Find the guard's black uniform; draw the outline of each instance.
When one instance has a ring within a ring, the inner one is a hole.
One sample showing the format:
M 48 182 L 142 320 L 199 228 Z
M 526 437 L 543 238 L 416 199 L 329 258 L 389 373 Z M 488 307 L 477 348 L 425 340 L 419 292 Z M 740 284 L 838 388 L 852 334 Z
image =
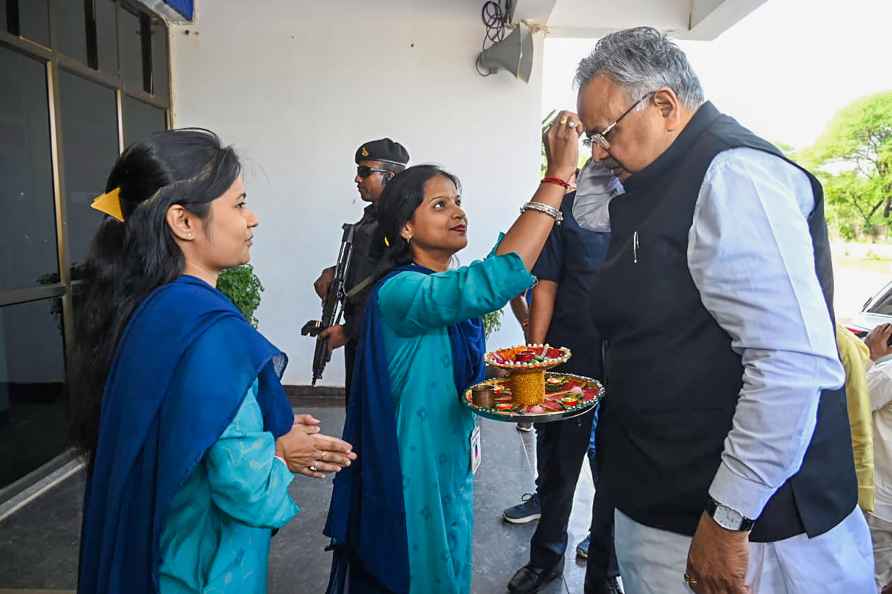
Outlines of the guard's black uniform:
M 378 226 L 376 205 L 372 204 L 365 208 L 363 216 L 354 226 L 353 249 L 345 282 L 345 292 L 348 293 L 375 272 L 377 260 L 372 257 L 372 242 Z M 365 306 L 372 285 L 368 285 L 365 289 L 348 299 L 344 305 L 345 331 L 348 337 L 348 341 L 345 346 L 345 386 L 347 398 L 349 396 L 354 364 L 364 317 Z
M 354 225 L 352 253 L 344 283 L 347 294 L 374 274 L 377 268 L 379 250 L 373 249 L 373 243 L 378 225 L 376 204 L 372 203 L 364 209 L 363 217 Z M 344 304 L 345 332 L 348 340 L 345 346 L 345 383 L 346 397 L 349 398 L 352 381 L 353 370 L 363 324 L 365 305 L 374 283 L 367 283 L 365 287 L 347 299 Z M 355 154 L 355 163 L 375 161 L 390 171 L 384 175 L 391 177 L 406 166 L 409 160 L 409 153 L 402 145 L 388 138 L 384 138 L 365 143 L 358 148 Z
M 586 230 L 579 226 L 572 213 L 575 193 L 564 198 L 561 208 L 564 218 L 563 225 L 554 227 L 533 270 L 535 277 L 559 284 L 554 309 L 546 340 L 551 344 L 569 347 L 574 355 L 568 362 L 555 370 L 598 378 L 603 378 L 600 335 L 590 316 L 591 289 L 607 251 L 610 234 Z M 574 495 L 582 463 L 588 449 L 592 429 L 593 413 L 568 420 L 537 425 L 537 490 L 540 499 L 542 514 L 531 542 L 530 564 L 538 568 L 552 568 L 562 560 L 568 543 L 567 529 Z M 589 561 L 590 582 L 594 583 L 618 575 L 612 544 L 612 522 L 597 522 L 606 518 L 594 518 Z M 594 508 L 607 503 L 595 473 L 596 497 Z M 612 519 L 612 508 L 600 513 Z

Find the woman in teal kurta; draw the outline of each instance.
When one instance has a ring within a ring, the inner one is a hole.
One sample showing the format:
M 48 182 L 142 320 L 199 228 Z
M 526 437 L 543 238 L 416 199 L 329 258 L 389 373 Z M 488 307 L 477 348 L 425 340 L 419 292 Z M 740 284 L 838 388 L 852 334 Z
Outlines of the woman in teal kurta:
M 534 280 L 515 253 L 488 258 L 459 269 L 430 275 L 414 271 L 402 272 L 384 282 L 378 293 L 378 305 L 382 318 L 383 348 L 390 360 L 389 371 L 394 398 L 409 550 L 411 592 L 470 593 L 473 513 L 473 475 L 471 471 L 470 439 L 475 426 L 475 416 L 458 402 L 452 367 L 452 353 L 447 326 L 498 309 L 533 284 Z
M 188 129 L 160 132 L 126 148 L 113 168 L 104 193 L 93 206 L 109 215 L 98 228 L 85 269 L 84 290 L 76 322 L 77 347 L 73 361 L 73 432 L 88 462 L 80 550 L 78 590 L 81 594 L 263 594 L 266 590 L 267 556 L 272 529 L 283 526 L 299 511 L 287 492 L 293 471 L 316 477 L 339 470 L 355 458 L 348 443 L 319 434 L 318 421 L 306 415 L 295 417 L 280 381 L 287 357 L 256 331 L 228 298 L 214 287 L 222 270 L 247 263 L 258 220 L 248 207 L 237 154 L 207 130 Z
M 328 592 L 358 594 L 391 592 L 423 594 L 463 594 L 471 591 L 473 506 L 472 440 L 475 435 L 475 418 L 459 401 L 460 392 L 482 372 L 482 349 L 474 346 L 474 319 L 500 308 L 535 282 L 530 272 L 556 219 L 565 188 L 554 180 L 568 180 L 575 170 L 578 147 L 577 122 L 568 127 L 570 116 L 562 116 L 562 122 L 548 132 L 549 175 L 496 249 L 484 260 L 449 271 L 450 259 L 467 244 L 467 217 L 461 206 L 460 185 L 456 177 L 432 165 L 410 167 L 390 180 L 379 204 L 380 243 L 385 246 L 382 280 L 370 296 L 351 400 L 343 437 L 356 447 L 360 462 L 337 477 L 326 532 L 333 539 L 335 558 Z

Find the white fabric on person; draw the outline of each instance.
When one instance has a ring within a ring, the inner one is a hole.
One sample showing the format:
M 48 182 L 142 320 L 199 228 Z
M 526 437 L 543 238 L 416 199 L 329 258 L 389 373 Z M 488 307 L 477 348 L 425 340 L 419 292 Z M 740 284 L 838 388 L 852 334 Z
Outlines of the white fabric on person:
M 892 523 L 879 518 L 869 512 L 866 516 L 871 535 L 873 549 L 875 568 L 874 572 L 877 592 L 881 592 L 886 585 L 892 584 Z
M 867 382 L 871 404 L 873 423 L 873 431 L 875 494 L 875 508 L 872 514 L 868 514 L 867 519 L 870 529 L 875 561 L 875 578 L 878 591 L 884 586 L 892 582 L 892 357 L 886 357 L 879 360 L 867 370 Z
M 850 515 L 830 531 L 811 539 L 804 534 L 773 543 L 750 543 L 747 583 L 755 594 L 875 594 L 873 556 L 865 518 L 857 506 Z M 615 548 L 626 594 L 691 594 L 691 590 L 683 579 L 692 538 L 639 524 L 616 509 L 615 514 Z
M 624 189 L 619 179 L 600 161 L 590 159 L 578 174 L 576 182 L 577 187 L 572 212 L 574 218 L 581 228 L 596 232 L 610 232 L 609 204 L 612 198 L 623 193 Z
M 887 522 L 892 522 L 892 358 L 887 357 L 879 360 L 867 370 L 867 383 L 873 415 L 873 436 L 875 480 L 875 506 L 873 515 Z

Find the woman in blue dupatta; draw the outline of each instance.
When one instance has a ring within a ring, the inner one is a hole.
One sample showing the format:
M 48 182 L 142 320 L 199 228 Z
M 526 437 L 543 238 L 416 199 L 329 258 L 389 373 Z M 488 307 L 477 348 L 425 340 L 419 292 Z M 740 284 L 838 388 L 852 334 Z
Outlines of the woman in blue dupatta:
M 387 185 L 379 205 L 380 242 L 386 246 L 382 276 L 369 298 L 343 437 L 352 444 L 360 459 L 337 477 L 325 532 L 332 540 L 334 556 L 328 594 L 406 593 L 421 594 L 461 594 L 471 592 L 473 505 L 473 451 L 479 438 L 474 416 L 459 403 L 459 393 L 482 378 L 484 346 L 481 315 L 500 308 L 536 282 L 530 272 L 557 217 L 566 183 L 577 167 L 580 123 L 572 114 L 563 113 L 545 137 L 549 163 L 546 178 L 498 246 L 486 259 L 449 271 L 450 259 L 467 245 L 468 218 L 462 208 L 458 178 L 432 165 L 414 166 L 395 176 Z
M 84 594 L 265 593 L 270 533 L 286 524 L 300 510 L 287 493 L 293 471 L 317 477 L 339 470 L 355 458 L 348 443 L 319 434 L 318 421 L 307 415 L 294 416 L 279 382 L 287 357 L 258 333 L 215 286 L 221 270 L 248 262 L 257 219 L 247 206 L 238 157 L 210 131 L 190 129 L 161 132 L 124 150 L 110 174 L 106 192 L 93 205 L 108 214 L 94 238 L 86 268 L 85 294 L 78 304 L 73 427 L 75 438 L 89 462 L 82 528 L 78 591 Z

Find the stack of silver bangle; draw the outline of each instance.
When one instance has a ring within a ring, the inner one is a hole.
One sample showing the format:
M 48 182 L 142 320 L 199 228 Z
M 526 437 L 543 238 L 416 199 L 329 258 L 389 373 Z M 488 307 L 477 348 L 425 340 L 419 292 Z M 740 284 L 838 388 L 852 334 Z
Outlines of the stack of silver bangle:
M 555 220 L 555 224 L 560 225 L 563 220 L 563 216 L 560 210 L 544 203 L 534 201 L 530 201 L 523 205 L 520 210 L 522 214 L 528 210 L 533 210 L 547 215 L 551 217 Z

